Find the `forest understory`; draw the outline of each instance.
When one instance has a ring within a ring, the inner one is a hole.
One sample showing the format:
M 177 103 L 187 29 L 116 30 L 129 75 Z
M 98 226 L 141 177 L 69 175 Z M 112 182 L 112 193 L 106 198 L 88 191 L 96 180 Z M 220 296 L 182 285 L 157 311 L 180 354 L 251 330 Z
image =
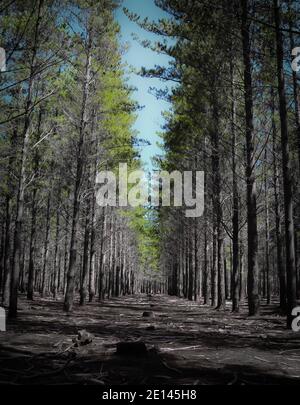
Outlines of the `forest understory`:
M 242 304 L 240 313 L 233 314 L 228 304 L 225 311 L 216 310 L 211 307 L 179 298 L 162 295 L 148 295 L 143 294 L 110 299 L 103 302 L 92 302 L 83 307 L 76 304 L 71 314 L 61 313 L 62 301 L 36 298 L 35 302 L 28 302 L 24 296 L 20 297 L 20 318 L 8 321 L 8 332 L 0 334 L 0 384 L 87 384 L 110 385 L 155 384 L 224 385 L 289 384 L 298 385 L 300 381 L 300 334 L 286 329 L 286 319 L 278 311 L 278 302 L 271 305 L 262 304 L 260 315 L 248 317 L 246 303 Z M 91 334 L 92 340 L 89 344 L 76 347 L 73 340 L 81 329 Z M 126 348 L 126 353 L 117 354 L 117 344 L 128 342 L 143 342 L 146 346 L 146 352 L 140 351 L 141 345 Z

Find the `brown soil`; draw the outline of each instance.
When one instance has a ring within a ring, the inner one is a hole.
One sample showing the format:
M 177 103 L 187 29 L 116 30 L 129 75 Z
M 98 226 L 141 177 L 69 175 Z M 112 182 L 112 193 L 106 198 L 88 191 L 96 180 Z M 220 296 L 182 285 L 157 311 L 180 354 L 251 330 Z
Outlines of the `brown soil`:
M 225 312 L 182 299 L 158 295 L 150 297 L 142 295 L 112 299 L 101 303 L 95 302 L 82 307 L 76 305 L 72 314 L 67 314 L 62 311 L 62 302 L 36 298 L 35 302 L 28 302 L 21 296 L 18 320 L 8 322 L 8 329 L 6 333 L 0 332 L 0 384 L 137 384 L 198 384 L 300 384 L 300 333 L 285 330 L 285 319 L 276 310 L 276 305 L 269 306 L 263 305 L 260 317 L 247 317 L 247 308 L 243 306 L 240 314 L 232 314 L 229 307 Z M 148 350 L 147 355 L 130 350 L 126 355 L 116 355 L 116 346 L 118 342 L 134 342 L 141 341 L 146 344 Z M 92 343 L 75 348 L 72 340 L 82 328 L 94 336 Z M 145 311 L 153 311 L 153 318 L 142 317 Z

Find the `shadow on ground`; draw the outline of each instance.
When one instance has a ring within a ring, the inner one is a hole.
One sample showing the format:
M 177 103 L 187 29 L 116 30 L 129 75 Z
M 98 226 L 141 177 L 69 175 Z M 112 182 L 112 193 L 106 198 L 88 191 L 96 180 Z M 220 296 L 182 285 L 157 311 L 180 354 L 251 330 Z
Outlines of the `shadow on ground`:
M 107 301 L 88 304 L 84 307 L 75 306 L 73 313 L 66 315 L 62 310 L 62 302 L 37 298 L 33 303 L 21 298 L 21 309 L 17 320 L 8 323 L 8 332 L 0 334 L 0 384 L 175 384 L 300 384 L 300 334 L 285 330 L 285 318 L 281 316 L 276 309 L 276 305 L 262 307 L 261 315 L 254 318 L 247 317 L 245 306 L 239 314 L 232 314 L 229 309 L 225 311 L 217 311 L 207 306 L 177 298 L 157 295 L 153 297 L 143 295 L 118 298 Z M 116 343 L 124 341 L 142 341 L 147 345 L 148 353 L 142 357 L 137 357 L 135 353 L 129 353 L 125 356 L 116 355 Z M 74 347 L 72 340 L 80 329 L 85 329 L 94 336 L 92 343 L 81 347 Z M 153 317 L 147 318 L 142 316 L 144 311 L 153 311 Z

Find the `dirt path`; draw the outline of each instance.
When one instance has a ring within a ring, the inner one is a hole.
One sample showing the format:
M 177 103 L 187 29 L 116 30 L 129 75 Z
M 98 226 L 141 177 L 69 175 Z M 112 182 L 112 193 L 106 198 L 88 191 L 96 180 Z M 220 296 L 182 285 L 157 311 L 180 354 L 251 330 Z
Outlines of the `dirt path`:
M 31 304 L 22 298 L 20 315 L 17 321 L 8 323 L 8 332 L 0 334 L 0 383 L 23 384 L 72 384 L 76 383 L 99 384 L 166 384 L 170 383 L 193 384 L 300 384 L 300 334 L 285 330 L 285 318 L 276 314 L 276 306 L 263 306 L 261 316 L 249 319 L 244 306 L 240 314 L 231 314 L 229 307 L 227 311 L 216 311 L 206 306 L 173 297 L 161 296 L 148 297 L 144 295 L 118 298 L 100 303 L 93 303 L 83 307 L 76 306 L 72 314 L 68 315 L 62 312 L 62 302 L 37 299 Z M 127 356 L 116 355 L 116 343 L 126 341 L 143 341 L 148 347 L 148 355 L 139 357 L 132 353 Z M 85 346 L 74 348 L 71 340 L 83 328 L 94 335 L 93 342 Z M 143 311 L 153 311 L 153 317 L 143 317 Z

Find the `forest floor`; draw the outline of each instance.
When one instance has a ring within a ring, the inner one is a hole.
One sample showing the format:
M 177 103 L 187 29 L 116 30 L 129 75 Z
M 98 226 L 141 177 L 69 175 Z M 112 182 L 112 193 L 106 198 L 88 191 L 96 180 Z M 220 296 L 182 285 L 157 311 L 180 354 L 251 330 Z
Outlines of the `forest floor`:
M 75 306 L 72 314 L 68 315 L 62 311 L 62 301 L 36 298 L 34 302 L 28 302 L 24 297 L 20 297 L 20 312 L 17 320 L 8 322 L 7 332 L 0 332 L 0 384 L 167 384 L 300 384 L 300 333 L 285 330 L 285 318 L 280 315 L 276 309 L 276 305 L 262 306 L 260 317 L 248 317 L 246 305 L 242 306 L 241 313 L 231 314 L 229 302 L 227 311 L 218 311 L 206 306 L 179 298 L 157 295 L 150 297 L 141 295 L 117 298 L 98 303 L 90 303 L 83 307 Z M 144 341 L 148 350 L 146 354 L 138 356 L 136 352 L 129 352 L 124 356 L 116 353 L 116 343 L 121 342 L 135 342 Z M 72 340 L 82 328 L 94 335 L 93 342 L 84 346 L 74 347 Z M 143 317 L 143 311 L 153 311 L 153 317 Z

